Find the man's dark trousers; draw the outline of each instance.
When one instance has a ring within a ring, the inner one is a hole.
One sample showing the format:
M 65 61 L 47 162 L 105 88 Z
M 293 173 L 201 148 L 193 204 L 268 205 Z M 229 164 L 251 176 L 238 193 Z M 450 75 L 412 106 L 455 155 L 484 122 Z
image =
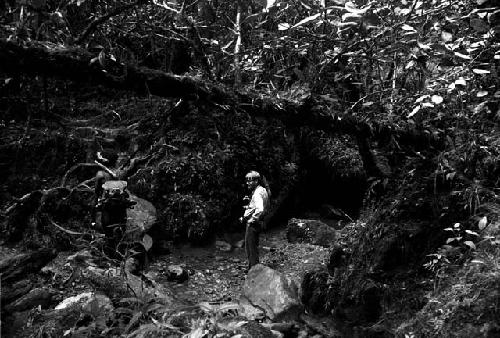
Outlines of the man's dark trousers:
M 261 222 L 255 222 L 253 223 L 247 224 L 245 236 L 245 249 L 248 261 L 249 267 L 250 268 L 255 265 L 259 263 L 259 255 L 258 250 L 259 240 L 259 236 L 261 229 Z

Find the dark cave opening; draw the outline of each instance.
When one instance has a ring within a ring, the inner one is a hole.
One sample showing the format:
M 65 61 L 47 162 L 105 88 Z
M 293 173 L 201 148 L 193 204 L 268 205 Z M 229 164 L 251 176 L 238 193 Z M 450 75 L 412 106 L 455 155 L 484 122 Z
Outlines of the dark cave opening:
M 289 219 L 294 218 L 319 219 L 331 226 L 338 228 L 342 228 L 345 224 L 358 218 L 363 206 L 365 196 L 368 184 L 365 175 L 358 175 L 342 176 L 335 174 L 335 168 L 332 168 L 319 161 L 310 160 L 302 164 L 299 176 L 299 180 L 293 189 L 288 195 L 270 221 L 271 227 L 285 225 Z
M 337 174 L 335 168 L 329 168 L 323 162 L 311 160 L 307 162 L 303 167 L 304 173 L 302 181 L 299 188 L 300 204 L 298 211 L 304 213 L 319 213 L 322 217 L 333 218 L 338 211 L 341 215 L 336 215 L 341 219 L 356 219 L 359 215 L 360 211 L 362 207 L 367 187 L 366 177 L 359 175 L 341 175 Z

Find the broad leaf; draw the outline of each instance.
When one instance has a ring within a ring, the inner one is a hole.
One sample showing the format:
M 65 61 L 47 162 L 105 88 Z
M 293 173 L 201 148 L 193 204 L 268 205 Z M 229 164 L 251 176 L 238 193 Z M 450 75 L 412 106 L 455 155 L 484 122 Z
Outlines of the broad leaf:
M 468 230 L 465 230 L 466 233 L 476 236 L 479 236 L 479 234 L 473 231 L 466 229 Z
M 278 29 L 279 31 L 288 30 L 291 26 L 290 24 L 286 23 L 279 23 L 278 25 Z
M 443 98 L 441 96 L 437 95 L 432 95 L 431 100 L 433 103 L 437 104 L 441 104 L 443 102 Z
M 424 95 L 422 96 L 415 100 L 417 101 L 414 102 L 419 103 L 426 99 L 430 97 L 429 95 Z
M 420 106 L 418 106 L 414 108 L 410 114 L 409 113 L 407 117 L 410 118 L 414 116 L 420 109 Z
M 363 14 L 367 12 L 370 8 L 371 6 L 361 9 L 356 8 L 356 5 L 352 2 L 347 2 L 344 7 L 348 12 L 362 15 Z
M 413 29 L 413 27 L 406 24 L 404 24 L 401 28 L 406 31 L 416 31 L 414 27 Z
M 321 13 L 319 13 L 314 15 L 313 15 L 306 18 L 298 22 L 298 23 L 291 27 L 291 28 L 295 28 L 305 24 L 314 20 L 315 20 L 320 17 Z
M 476 74 L 490 74 L 490 71 L 489 70 L 477 69 L 473 69 L 473 72 Z
M 346 19 L 356 19 L 361 18 L 361 15 L 360 15 L 356 13 L 346 13 L 342 15 L 342 21 L 346 21 Z M 351 21 L 355 21 L 353 20 L 348 20 Z
M 484 216 L 479 220 L 478 224 L 478 228 L 481 230 L 485 229 L 487 225 L 488 221 L 487 217 L 485 216 Z
M 430 46 L 417 41 L 417 43 L 418 47 L 422 49 L 427 50 L 431 49 L 431 47 Z
M 472 249 L 474 249 L 475 251 L 476 247 L 475 244 L 471 241 L 466 241 L 463 243 Z
M 152 248 L 153 242 L 153 241 L 150 235 L 146 234 L 145 234 L 143 238 L 142 243 L 147 252 L 148 251 Z
M 466 60 L 470 60 L 473 59 L 469 56 L 458 52 L 454 52 L 454 55 Z

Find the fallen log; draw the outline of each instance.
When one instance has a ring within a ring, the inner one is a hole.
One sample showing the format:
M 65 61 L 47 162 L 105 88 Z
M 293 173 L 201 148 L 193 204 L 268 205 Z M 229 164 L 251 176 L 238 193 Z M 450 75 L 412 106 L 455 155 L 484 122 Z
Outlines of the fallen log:
M 48 288 L 37 288 L 30 291 L 18 299 L 9 304 L 5 305 L 4 309 L 7 313 L 11 313 L 25 311 L 39 306 L 45 309 L 49 307 L 53 300 L 53 296 L 57 293 L 53 290 Z
M 11 284 L 24 278 L 27 274 L 36 273 L 43 267 L 51 261 L 57 256 L 57 251 L 54 249 L 50 249 L 46 248 L 31 252 L 31 253 L 20 254 L 0 261 L 0 276 L 2 283 Z
M 227 93 L 216 86 L 191 77 L 174 75 L 151 69 L 128 66 L 106 59 L 107 66 L 105 70 L 99 62 L 93 61 L 94 56 L 85 50 L 77 48 L 66 48 L 43 46 L 37 46 L 23 47 L 11 42 L 0 40 L 0 72 L 15 75 L 22 73 L 29 75 L 43 75 L 71 80 L 77 82 L 87 82 L 99 84 L 118 89 L 130 90 L 143 94 L 150 94 L 164 97 L 195 98 L 203 99 L 221 104 L 226 103 L 228 97 Z
M 421 147 L 441 147 L 445 145 L 445 138 L 422 128 L 410 124 L 399 126 L 393 124 L 361 120 L 351 115 L 329 111 L 318 111 L 313 109 L 315 102 L 311 98 L 302 103 L 298 103 L 282 99 L 272 99 L 233 91 L 217 85 L 192 77 L 175 75 L 156 70 L 128 65 L 106 59 L 106 69 L 96 60 L 95 56 L 85 50 L 77 48 L 65 48 L 43 45 L 25 47 L 0 39 L 0 73 L 11 74 L 41 75 L 66 79 L 77 82 L 99 84 L 118 89 L 133 91 L 139 93 L 171 98 L 182 98 L 190 100 L 202 100 L 226 108 L 232 107 L 246 112 L 250 115 L 279 119 L 289 126 L 308 126 L 329 132 L 341 132 L 368 138 L 387 140 L 391 138 L 398 143 Z
M 10 286 L 3 286 L 2 291 L 0 295 L 1 304 L 5 305 L 10 303 L 15 300 L 25 295 L 33 288 L 33 284 L 28 280 L 22 280 L 17 282 Z

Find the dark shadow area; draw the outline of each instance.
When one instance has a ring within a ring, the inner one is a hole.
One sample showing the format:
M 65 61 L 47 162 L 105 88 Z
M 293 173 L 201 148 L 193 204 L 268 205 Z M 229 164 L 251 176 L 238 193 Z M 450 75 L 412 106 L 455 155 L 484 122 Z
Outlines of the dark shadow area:
M 304 176 L 298 190 L 298 196 L 301 196 L 297 211 L 301 213 L 316 212 L 321 216 L 327 218 L 337 218 L 344 219 L 349 217 L 353 219 L 357 218 L 362 207 L 367 185 L 366 178 L 360 175 L 342 176 L 335 174 L 335 168 L 327 168 L 324 164 L 319 161 L 311 160 L 303 165 Z

